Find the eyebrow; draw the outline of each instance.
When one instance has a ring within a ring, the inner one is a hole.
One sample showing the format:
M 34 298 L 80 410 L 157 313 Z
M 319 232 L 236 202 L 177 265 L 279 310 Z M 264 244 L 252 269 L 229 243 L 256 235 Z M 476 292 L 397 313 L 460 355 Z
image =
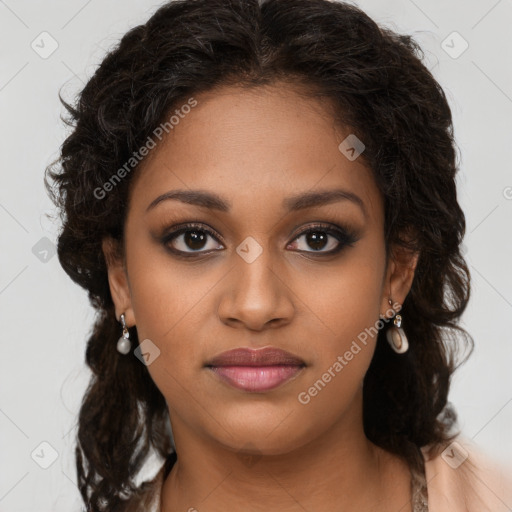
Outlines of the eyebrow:
M 341 189 L 327 189 L 311 192 L 301 193 L 283 200 L 283 207 L 289 212 L 325 205 L 344 200 L 352 202 L 360 207 L 366 218 L 367 212 L 363 200 L 357 195 L 352 192 Z M 201 190 L 174 190 L 165 193 L 159 196 L 152 201 L 147 208 L 146 212 L 154 208 L 163 201 L 170 200 L 177 200 L 184 203 L 194 205 L 224 212 L 229 212 L 231 208 L 231 203 L 214 193 Z

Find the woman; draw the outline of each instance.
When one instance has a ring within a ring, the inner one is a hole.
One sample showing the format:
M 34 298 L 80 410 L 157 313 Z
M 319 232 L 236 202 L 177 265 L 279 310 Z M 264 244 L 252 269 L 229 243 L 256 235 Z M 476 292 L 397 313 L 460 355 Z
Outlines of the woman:
M 460 249 L 466 222 L 457 200 L 455 150 L 450 109 L 441 88 L 420 60 L 421 50 L 411 38 L 380 27 L 354 6 L 325 0 L 181 0 L 163 5 L 146 24 L 130 29 L 85 86 L 75 106 L 65 103 L 73 130 L 62 146 L 61 158 L 51 166 L 47 184 L 63 214 L 64 226 L 57 245 L 60 263 L 73 280 L 85 288 L 99 315 L 87 344 L 86 361 L 94 374 L 80 410 L 76 455 L 79 487 L 88 510 L 223 511 L 227 510 L 502 511 L 511 506 L 509 478 L 455 432 L 456 416 L 446 401 L 459 350 L 472 347 L 472 338 L 457 324 L 469 300 L 470 276 Z M 155 478 L 140 485 L 136 478 L 152 452 L 165 461 Z

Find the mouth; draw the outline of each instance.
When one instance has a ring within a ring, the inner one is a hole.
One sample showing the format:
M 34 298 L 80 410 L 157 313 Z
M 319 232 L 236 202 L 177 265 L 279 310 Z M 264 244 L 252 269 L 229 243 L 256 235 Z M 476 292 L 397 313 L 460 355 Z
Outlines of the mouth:
M 260 349 L 240 348 L 219 354 L 205 365 L 210 371 L 224 382 L 235 388 L 250 392 L 265 392 L 276 388 L 296 377 L 307 366 L 303 360 L 294 355 L 279 349 L 271 347 L 267 347 Z

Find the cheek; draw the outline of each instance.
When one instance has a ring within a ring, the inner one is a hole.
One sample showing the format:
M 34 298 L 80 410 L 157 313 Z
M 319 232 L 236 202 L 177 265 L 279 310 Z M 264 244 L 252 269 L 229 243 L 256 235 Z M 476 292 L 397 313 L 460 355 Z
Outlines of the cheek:
M 307 332 L 311 343 L 315 348 L 315 356 L 308 381 L 301 391 L 306 394 L 302 403 L 308 400 L 315 404 L 307 406 L 319 411 L 331 401 L 337 402 L 336 408 L 343 407 L 343 400 L 350 400 L 359 387 L 372 359 L 378 332 L 381 298 L 381 285 L 384 267 L 375 256 L 379 252 L 376 246 L 373 251 L 355 251 L 330 274 L 320 271 L 307 273 L 307 279 L 302 280 L 295 290 L 305 303 L 305 311 L 309 310 Z M 372 254 L 371 259 L 364 254 Z
M 300 298 L 301 306 L 308 321 L 310 335 L 317 333 L 323 349 L 332 355 L 349 346 L 362 333 L 369 332 L 368 337 L 375 334 L 374 330 L 369 328 L 376 325 L 379 319 L 382 291 L 381 286 L 384 267 L 375 256 L 378 251 L 375 247 L 373 251 L 354 251 L 338 264 L 327 271 L 313 266 L 294 285 L 293 291 Z M 364 254 L 372 254 L 371 259 Z M 364 334 L 358 338 L 364 338 Z
M 160 356 L 148 368 L 158 387 L 162 390 L 162 386 L 170 388 L 177 386 L 172 377 L 183 383 L 188 377 L 188 373 L 202 366 L 204 354 L 195 334 L 200 330 L 198 318 L 207 319 L 212 318 L 211 306 L 208 295 L 215 283 L 212 275 L 199 267 L 193 269 L 189 266 L 187 271 L 183 271 L 183 264 L 172 262 L 170 257 L 155 249 L 139 249 L 133 246 L 128 268 L 132 306 L 134 311 L 139 341 L 149 339 L 160 349 Z

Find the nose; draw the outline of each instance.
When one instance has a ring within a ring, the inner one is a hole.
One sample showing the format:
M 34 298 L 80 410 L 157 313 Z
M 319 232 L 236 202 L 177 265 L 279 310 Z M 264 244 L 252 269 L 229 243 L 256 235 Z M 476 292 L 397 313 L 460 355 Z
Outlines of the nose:
M 290 322 L 294 314 L 293 287 L 289 281 L 286 270 L 272 264 L 271 256 L 268 250 L 264 250 L 252 263 L 247 261 L 235 254 L 235 265 L 223 281 L 223 287 L 218 309 L 219 318 L 224 323 L 233 327 L 242 327 L 256 331 L 283 326 Z

